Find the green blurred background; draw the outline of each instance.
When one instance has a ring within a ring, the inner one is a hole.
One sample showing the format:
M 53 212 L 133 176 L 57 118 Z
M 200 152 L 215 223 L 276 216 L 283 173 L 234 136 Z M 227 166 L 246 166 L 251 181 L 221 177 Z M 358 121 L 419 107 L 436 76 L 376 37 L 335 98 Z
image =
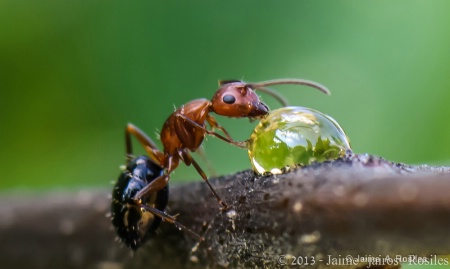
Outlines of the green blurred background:
M 281 86 L 276 88 L 294 104 L 317 109 L 335 118 L 347 132 L 355 152 L 376 154 L 393 161 L 415 164 L 450 165 L 450 105 L 450 1 L 180 1 L 30 1 L 2 0 L 0 4 L 0 153 L 1 172 L 0 189 L 99 186 L 107 187 L 119 174 L 119 165 L 124 164 L 124 126 L 128 121 L 136 124 L 156 140 L 156 132 L 175 107 L 196 98 L 211 98 L 220 79 L 242 79 L 253 82 L 268 79 L 290 77 L 314 80 L 327 86 L 333 93 L 329 97 L 307 87 Z M 205 144 L 206 156 L 218 174 L 228 174 L 251 167 L 246 152 L 210 137 Z M 218 116 L 218 121 L 238 140 L 247 139 L 254 125 L 247 120 L 228 119 Z M 181 165 L 170 182 L 200 178 L 193 168 Z M 262 96 L 272 108 L 279 106 L 267 96 Z

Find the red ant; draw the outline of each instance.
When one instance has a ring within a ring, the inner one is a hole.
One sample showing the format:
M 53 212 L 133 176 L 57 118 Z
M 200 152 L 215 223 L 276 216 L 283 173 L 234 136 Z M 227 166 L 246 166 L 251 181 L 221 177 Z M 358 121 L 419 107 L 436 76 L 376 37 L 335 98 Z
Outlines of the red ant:
M 286 106 L 287 102 L 282 96 L 265 87 L 282 84 L 291 84 L 306 85 L 317 89 L 329 95 L 328 88 L 315 82 L 298 79 L 279 79 L 253 83 L 246 83 L 242 81 L 235 80 L 219 81 L 219 88 L 211 100 L 203 99 L 196 99 L 183 105 L 170 115 L 163 125 L 160 135 L 164 150 L 160 151 L 152 140 L 142 131 L 131 123 L 126 126 L 126 145 L 127 153 L 131 154 L 132 150 L 131 141 L 131 135 L 135 136 L 137 140 L 141 143 L 153 161 L 166 170 L 163 174 L 151 182 L 134 195 L 134 199 L 139 202 L 142 198 L 162 189 L 167 185 L 171 174 L 178 166 L 181 160 L 188 166 L 193 165 L 206 183 L 218 202 L 222 210 L 228 210 L 228 206 L 219 196 L 209 182 L 205 173 L 191 156 L 190 152 L 195 152 L 201 145 L 206 134 L 212 135 L 226 142 L 246 149 L 246 142 L 234 141 L 228 133 L 215 119 L 210 113 L 214 112 L 219 115 L 237 118 L 243 118 L 258 119 L 268 114 L 269 110 L 267 105 L 261 102 L 255 90 L 266 92 Z M 214 129 L 222 130 L 226 137 L 216 133 Z M 210 125 L 211 131 L 206 128 L 206 121 Z

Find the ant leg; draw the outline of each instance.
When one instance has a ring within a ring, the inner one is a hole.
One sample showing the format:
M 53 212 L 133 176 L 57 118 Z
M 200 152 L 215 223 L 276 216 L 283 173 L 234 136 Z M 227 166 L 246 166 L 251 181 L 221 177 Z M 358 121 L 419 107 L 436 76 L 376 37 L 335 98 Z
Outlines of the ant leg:
M 208 180 L 207 176 L 198 164 L 187 151 L 182 151 L 182 154 L 184 162 L 188 165 L 192 164 L 203 179 L 217 200 L 220 206 L 222 211 L 226 211 L 229 207 L 221 198 L 216 192 Z
M 191 119 L 190 119 L 185 116 L 180 114 L 176 114 L 176 116 L 181 118 L 194 127 L 201 129 L 206 133 L 210 135 L 212 135 L 226 142 L 242 148 L 247 148 L 247 141 L 235 141 L 231 139 L 225 137 L 213 131 L 211 131 L 207 129 Z
M 210 161 L 207 157 L 205 150 L 201 145 L 195 152 L 201 159 L 206 165 L 207 167 L 208 174 L 215 177 L 219 174 Z
M 233 140 L 232 139 L 228 132 L 218 123 L 214 117 L 208 114 L 206 118 L 207 121 L 210 125 L 213 131 L 215 127 L 216 128 L 222 131 L 226 136 L 229 140 Z
M 140 207 L 149 212 L 159 217 L 163 220 L 175 225 L 177 227 L 188 232 L 200 241 L 204 241 L 204 237 L 201 236 L 186 227 L 177 221 L 175 217 L 168 214 L 155 208 L 142 204 L 140 204 Z
M 138 192 L 133 198 L 133 199 L 137 201 L 141 208 L 159 217 L 163 220 L 173 224 L 177 227 L 182 229 L 188 232 L 200 241 L 204 241 L 204 238 L 186 227 L 177 221 L 176 218 L 162 211 L 144 204 L 141 204 L 140 199 L 150 193 L 152 193 L 160 190 L 166 186 L 169 180 L 169 175 L 178 165 L 178 161 L 173 159 L 172 157 L 168 157 L 168 166 L 167 173 L 155 179 Z M 144 132 L 134 125 L 129 123 L 126 128 L 125 132 L 126 146 L 126 151 L 128 156 L 132 155 L 132 150 L 131 135 L 133 135 L 143 146 L 150 156 L 152 160 L 161 166 L 165 163 L 165 157 L 163 153 L 159 151 L 156 145 Z
M 135 200 L 140 203 L 141 198 L 146 196 L 146 195 L 160 190 L 166 186 L 169 180 L 169 176 L 165 174 L 164 174 L 152 181 L 138 192 L 137 192 L 133 198 Z
M 145 149 L 150 156 L 152 160 L 161 166 L 164 164 L 164 154 L 158 150 L 157 146 L 144 132 L 134 125 L 130 123 L 128 123 L 125 130 L 126 152 L 129 159 L 132 155 L 132 151 L 131 134 L 135 137 Z
M 137 192 L 133 198 L 135 200 L 140 203 L 140 199 L 143 197 L 147 196 L 147 195 L 160 190 L 166 186 L 167 185 L 170 178 L 170 173 L 177 167 L 179 163 L 179 159 L 174 159 L 171 155 L 168 160 L 168 167 L 165 173 L 154 180 L 152 181 L 138 192 Z

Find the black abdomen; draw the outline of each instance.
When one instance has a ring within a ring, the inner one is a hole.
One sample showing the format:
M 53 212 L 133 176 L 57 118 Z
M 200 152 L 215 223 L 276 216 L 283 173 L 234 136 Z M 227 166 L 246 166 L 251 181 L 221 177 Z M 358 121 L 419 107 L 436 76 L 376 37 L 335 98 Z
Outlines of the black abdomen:
M 160 218 L 147 211 L 141 209 L 140 205 L 136 201 L 132 199 L 136 193 L 158 177 L 163 174 L 163 169 L 154 163 L 146 156 L 141 156 L 131 160 L 124 171 L 120 175 L 113 189 L 111 209 L 112 215 L 112 223 L 116 229 L 116 233 L 125 244 L 135 250 L 151 236 L 161 222 Z M 142 204 L 164 211 L 168 201 L 168 184 L 163 189 L 142 198 Z

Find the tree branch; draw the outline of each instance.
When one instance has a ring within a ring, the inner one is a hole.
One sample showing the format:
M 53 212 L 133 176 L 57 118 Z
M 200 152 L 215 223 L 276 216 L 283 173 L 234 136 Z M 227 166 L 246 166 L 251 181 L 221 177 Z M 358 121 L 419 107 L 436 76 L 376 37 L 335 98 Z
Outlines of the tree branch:
M 40 197 L 26 195 L 22 197 L 2 197 L 0 212 L 0 259 L 7 268 L 48 268 L 50 263 L 52 267 L 69 268 L 161 268 L 243 268 L 280 268 L 279 255 L 314 257 L 317 263 L 313 267 L 326 267 L 329 258 L 349 255 L 394 256 L 416 255 L 426 258 L 430 255 L 450 253 L 450 167 L 410 166 L 392 163 L 374 156 L 349 154 L 345 158 L 332 162 L 317 164 L 276 176 L 255 177 L 251 170 L 211 180 L 212 185 L 232 207 L 232 211 L 223 213 L 219 211 L 217 202 L 203 182 L 171 186 L 169 214 L 179 213 L 178 221 L 206 237 L 194 251 L 196 240 L 168 223 L 162 223 L 158 233 L 129 259 L 127 249 L 119 249 L 119 243 L 113 243 L 114 234 L 104 214 L 108 207 L 108 202 L 103 194 L 87 192 L 81 195 L 66 194 Z

